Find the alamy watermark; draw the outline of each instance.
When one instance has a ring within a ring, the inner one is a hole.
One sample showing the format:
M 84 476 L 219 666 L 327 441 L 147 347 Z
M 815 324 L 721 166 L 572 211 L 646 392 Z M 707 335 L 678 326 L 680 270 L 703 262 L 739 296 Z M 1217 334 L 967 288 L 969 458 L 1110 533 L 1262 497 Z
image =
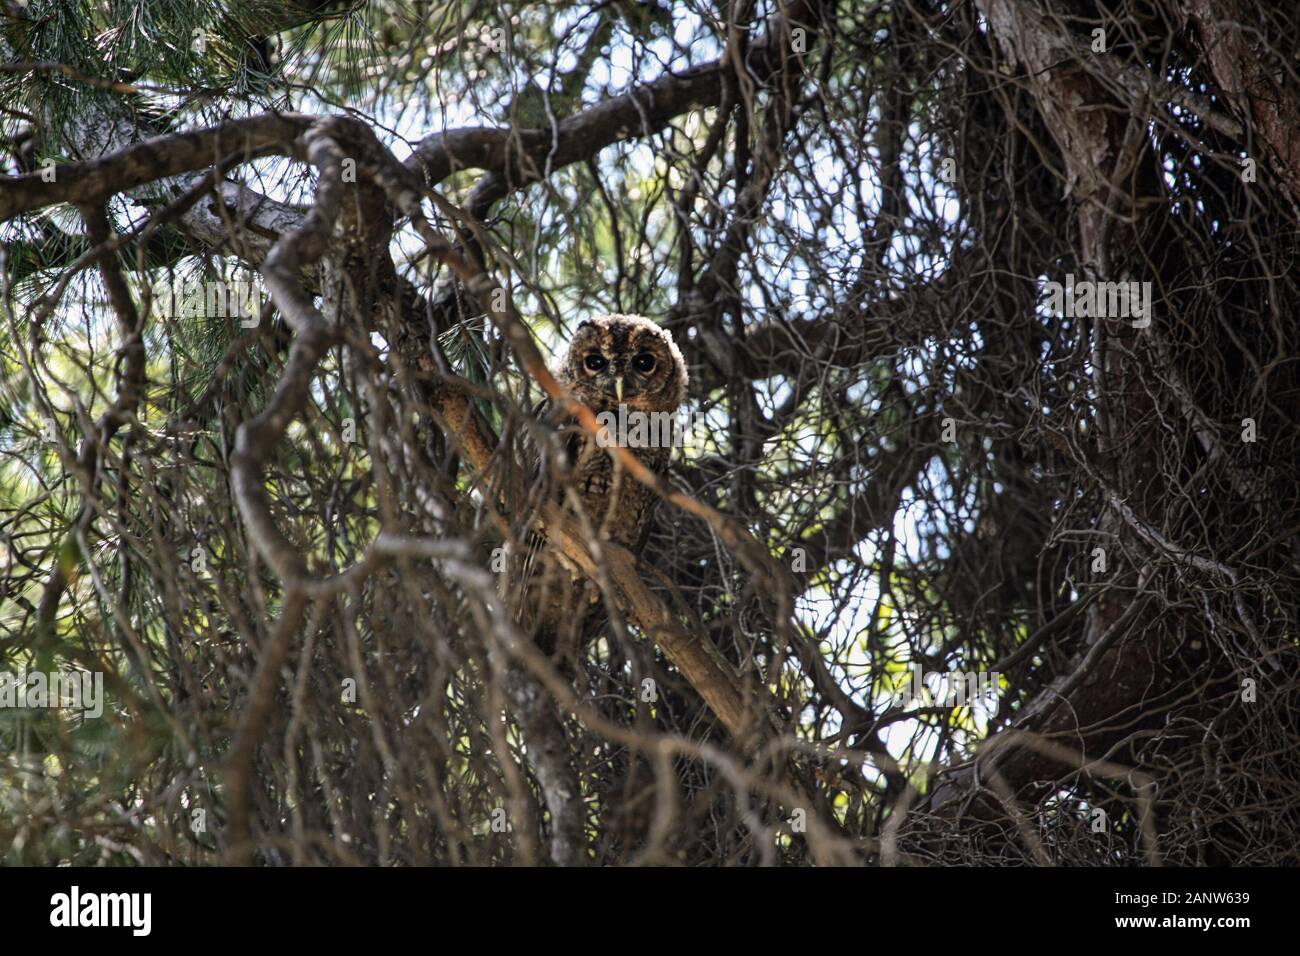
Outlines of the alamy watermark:
M 992 717 L 998 713 L 1001 672 L 923 672 L 919 664 L 914 662 L 911 667 L 911 679 L 894 693 L 894 702 L 908 709 L 919 707 L 932 707 L 951 708 L 981 705 Z
M 104 705 L 103 685 L 104 677 L 102 672 L 78 671 L 56 671 L 48 672 L 20 670 L 16 672 L 0 671 L 0 709 L 61 709 L 80 710 L 85 718 L 92 719 L 102 717 Z
M 50 926 L 58 928 L 98 927 L 119 927 L 131 929 L 134 937 L 150 936 L 151 928 L 152 894 L 148 892 L 83 892 L 78 885 L 72 885 L 69 892 L 51 895 Z
M 1148 281 L 1116 282 L 1102 282 L 1090 280 L 1075 280 L 1073 273 L 1067 273 L 1064 284 L 1051 280 L 1044 284 L 1045 307 L 1051 314 L 1067 317 L 1087 317 L 1132 319 L 1133 328 L 1147 328 L 1151 322 L 1152 283 Z
M 700 439 L 708 435 L 708 426 L 705 414 L 681 408 L 674 412 L 647 412 L 629 409 L 626 405 L 619 405 L 617 411 L 609 410 L 597 413 L 596 418 L 602 429 L 595 437 L 600 448 L 621 447 L 632 449 L 645 448 L 679 448 L 684 446 L 688 435 Z
M 238 318 L 242 327 L 249 328 L 257 326 L 266 296 L 260 282 L 241 278 L 206 280 L 188 277 L 172 281 L 162 280 L 152 286 L 154 308 L 160 316 L 172 318 Z

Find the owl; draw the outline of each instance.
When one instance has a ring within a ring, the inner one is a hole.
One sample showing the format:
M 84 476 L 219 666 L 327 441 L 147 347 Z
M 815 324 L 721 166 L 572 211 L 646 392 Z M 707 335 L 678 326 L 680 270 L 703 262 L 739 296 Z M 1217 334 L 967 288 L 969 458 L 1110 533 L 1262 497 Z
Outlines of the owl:
M 580 323 L 554 376 L 578 399 L 588 406 L 607 429 L 608 440 L 627 448 L 655 473 L 666 474 L 677 434 L 676 412 L 685 400 L 688 377 L 687 367 L 670 333 L 644 316 L 613 314 Z M 543 406 L 538 413 L 557 427 L 562 436 L 560 460 L 550 470 L 557 479 L 551 492 L 562 507 L 572 513 L 575 493 L 586 521 L 602 536 L 637 553 L 645 546 L 658 497 L 617 464 L 606 446 L 581 429 L 572 419 L 556 421 L 552 406 Z M 567 569 L 572 583 L 534 601 L 538 640 L 548 652 L 554 648 L 554 634 L 563 624 L 582 626 L 595 595 L 591 588 L 579 583 L 574 569 Z M 584 590 L 586 599 L 574 594 Z
M 675 431 L 675 414 L 685 398 L 688 375 L 685 363 L 670 333 L 643 316 L 615 314 L 580 323 L 556 377 L 608 427 L 609 440 L 628 448 L 653 472 L 664 474 L 669 464 Z M 620 545 L 639 550 L 644 544 L 658 496 L 616 466 L 613 458 L 599 442 L 575 427 L 566 444 L 568 469 L 589 520 Z

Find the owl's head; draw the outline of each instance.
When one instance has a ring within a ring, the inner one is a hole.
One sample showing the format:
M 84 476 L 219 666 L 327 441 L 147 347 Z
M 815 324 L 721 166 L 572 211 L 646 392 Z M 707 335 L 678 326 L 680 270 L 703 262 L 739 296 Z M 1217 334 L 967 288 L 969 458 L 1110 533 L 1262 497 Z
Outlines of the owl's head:
M 685 400 L 688 375 L 686 365 L 670 333 L 644 316 L 613 314 L 582 322 L 576 330 L 559 375 L 586 404 L 599 411 L 625 403 L 630 409 L 644 411 L 673 411 Z

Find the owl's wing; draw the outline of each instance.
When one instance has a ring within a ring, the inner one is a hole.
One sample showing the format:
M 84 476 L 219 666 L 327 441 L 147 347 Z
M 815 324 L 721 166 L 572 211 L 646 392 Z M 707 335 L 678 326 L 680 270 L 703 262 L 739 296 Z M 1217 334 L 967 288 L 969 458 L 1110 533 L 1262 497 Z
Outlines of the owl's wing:
M 541 552 L 545 545 L 545 539 L 540 535 L 530 532 L 526 542 L 526 550 L 520 572 L 520 593 L 526 595 L 537 566 Z M 526 601 L 520 603 L 521 613 Z
M 520 570 L 519 594 L 526 595 L 535 570 L 540 552 L 544 545 L 544 538 L 529 530 L 524 543 L 524 554 Z M 533 441 L 532 445 L 535 453 L 528 485 L 532 489 L 536 489 L 543 480 L 543 461 L 545 453 L 545 443 Z M 534 406 L 532 412 L 534 420 L 543 421 L 549 416 L 552 402 L 548 399 L 543 399 Z M 521 601 L 519 606 L 521 616 L 527 601 Z
M 545 537 L 530 531 L 525 542 L 525 551 L 520 572 L 520 594 L 526 594 L 539 565 L 546 542 Z M 583 433 L 572 428 L 577 424 L 575 419 L 569 418 L 553 424 L 558 429 L 570 429 L 562 447 L 566 466 L 572 468 L 581 454 L 584 438 Z M 533 466 L 530 485 L 535 488 L 543 481 L 544 449 L 539 447 Z M 552 401 L 543 398 L 533 409 L 534 419 L 545 422 L 552 414 Z

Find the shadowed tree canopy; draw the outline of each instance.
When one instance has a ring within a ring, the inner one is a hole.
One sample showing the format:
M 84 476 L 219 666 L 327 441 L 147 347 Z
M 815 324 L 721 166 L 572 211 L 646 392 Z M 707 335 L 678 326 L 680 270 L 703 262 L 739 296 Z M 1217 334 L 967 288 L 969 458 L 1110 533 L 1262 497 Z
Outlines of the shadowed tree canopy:
M 1300 475 L 1300 88 L 1295 51 L 1300 12 L 1265 0 L 594 0 L 590 2 L 220 2 L 0 2 L 0 841 L 7 862 L 102 864 L 1294 864 L 1300 832 Z M 686 405 L 666 478 L 617 445 L 612 473 L 662 499 L 644 549 L 619 547 L 574 500 L 561 452 L 574 433 L 597 437 L 602 423 L 551 374 L 580 323 L 607 313 L 643 314 L 670 332 L 690 369 Z M 576 583 L 594 612 L 567 657 L 539 644 L 520 611 L 524 591 Z M 102 680 L 102 714 L 32 698 L 33 674 Z

